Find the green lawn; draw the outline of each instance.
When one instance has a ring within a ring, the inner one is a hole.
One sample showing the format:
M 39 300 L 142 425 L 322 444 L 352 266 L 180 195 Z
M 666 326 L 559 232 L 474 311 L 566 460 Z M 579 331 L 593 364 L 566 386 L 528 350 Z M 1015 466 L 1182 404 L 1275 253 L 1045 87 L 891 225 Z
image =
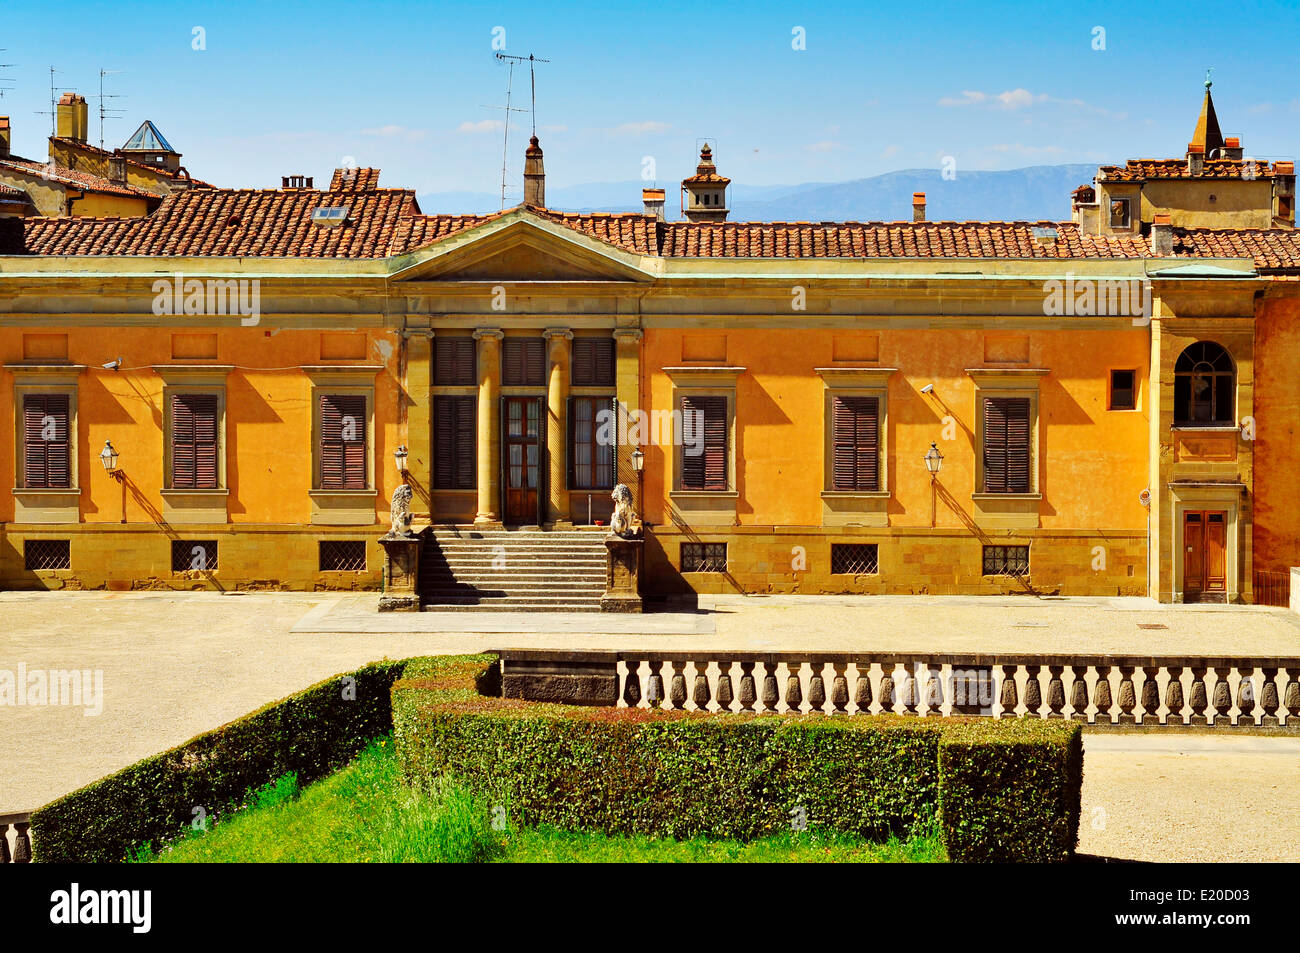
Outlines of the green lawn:
M 300 791 L 291 775 L 253 794 L 249 807 L 204 833 L 195 834 L 164 849 L 154 862 L 833 862 L 940 862 L 947 859 L 938 836 L 876 844 L 854 838 L 802 832 L 746 843 L 697 839 L 686 841 L 569 832 L 547 827 L 494 830 L 490 806 L 477 803 L 464 791 L 451 785 L 432 795 L 414 792 L 404 785 L 391 738 L 372 743 L 350 766 Z

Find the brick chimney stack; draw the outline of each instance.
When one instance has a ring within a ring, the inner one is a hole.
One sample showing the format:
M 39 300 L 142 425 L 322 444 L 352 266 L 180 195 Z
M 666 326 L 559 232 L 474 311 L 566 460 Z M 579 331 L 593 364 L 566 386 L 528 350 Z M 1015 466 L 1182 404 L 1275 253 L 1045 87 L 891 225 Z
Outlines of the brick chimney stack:
M 545 180 L 543 152 L 540 147 L 538 138 L 534 135 L 530 139 L 525 155 L 524 173 L 524 204 L 528 206 L 545 208 Z
M 58 137 L 82 143 L 86 143 L 88 132 L 88 108 L 85 98 L 79 94 L 64 92 L 56 107 L 56 133 Z
M 914 192 L 912 201 L 914 222 L 922 222 L 926 220 L 926 193 L 922 192 Z
M 1241 145 L 1239 137 L 1229 137 L 1225 139 L 1222 151 L 1223 158 L 1234 160 L 1243 160 L 1243 148 Z
M 1191 176 L 1198 176 L 1202 174 L 1204 169 L 1205 151 L 1204 147 L 1196 143 L 1189 143 L 1187 149 L 1187 173 Z
M 1170 213 L 1155 213 L 1150 234 L 1150 240 L 1153 254 L 1162 257 L 1168 257 L 1173 255 L 1173 240 L 1171 218 Z
M 666 193 L 664 189 L 654 188 L 645 188 L 642 193 L 645 214 L 654 216 L 659 221 L 665 221 L 665 213 Z

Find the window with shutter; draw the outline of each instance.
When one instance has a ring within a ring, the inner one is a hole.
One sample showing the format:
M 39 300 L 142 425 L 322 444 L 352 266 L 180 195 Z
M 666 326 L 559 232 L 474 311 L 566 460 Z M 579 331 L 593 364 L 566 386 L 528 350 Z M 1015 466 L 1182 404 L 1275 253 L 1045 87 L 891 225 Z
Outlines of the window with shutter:
M 434 396 L 434 489 L 474 489 L 476 485 L 476 398 L 471 396 Z
M 368 488 L 367 443 L 367 415 L 366 398 L 361 395 L 335 395 L 321 394 L 320 399 L 320 490 L 363 490 Z
M 682 452 L 681 488 L 685 490 L 729 490 L 727 457 L 728 449 L 727 398 L 722 396 L 687 396 L 681 398 L 684 438 Z M 700 439 L 700 427 L 704 433 Z
M 615 348 L 613 339 L 603 338 L 576 338 L 573 342 L 573 361 L 572 382 L 574 386 L 613 387 L 615 383 Z
M 569 421 L 570 437 L 569 457 L 570 463 L 569 481 L 571 489 L 609 489 L 614 485 L 614 463 L 615 449 L 610 438 L 610 425 L 606 418 L 610 410 L 608 397 L 577 397 L 570 399 Z M 601 411 L 606 411 L 606 417 L 602 417 Z
M 476 351 L 474 338 L 467 336 L 459 337 L 451 336 L 447 337 L 437 336 L 435 340 L 434 384 L 440 386 L 473 386 L 477 384 L 476 371 Z
M 171 400 L 172 428 L 172 489 L 218 489 L 218 399 L 216 394 L 173 394 Z
M 1029 398 L 985 397 L 984 402 L 984 493 L 1026 493 L 1031 491 L 1030 402 Z
M 522 338 L 507 338 L 503 341 L 502 356 L 502 385 L 507 386 L 543 386 L 545 382 L 546 360 L 545 343 L 542 339 Z
M 876 492 L 879 488 L 879 399 L 875 397 L 855 396 L 834 396 L 832 402 L 833 490 Z
M 27 394 L 23 401 L 23 441 L 24 445 L 23 486 L 29 488 L 70 488 L 69 408 L 70 403 L 68 394 Z

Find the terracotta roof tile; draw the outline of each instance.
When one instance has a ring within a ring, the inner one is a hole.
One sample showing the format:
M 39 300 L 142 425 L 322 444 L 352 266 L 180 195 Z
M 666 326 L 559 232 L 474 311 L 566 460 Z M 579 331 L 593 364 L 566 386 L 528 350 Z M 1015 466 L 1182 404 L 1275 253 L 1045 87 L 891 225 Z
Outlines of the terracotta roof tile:
M 1281 272 L 1300 272 L 1300 229 L 1240 229 L 1174 228 L 1174 251 L 1176 255 L 1190 257 L 1252 258 L 1257 269 L 1264 273 Z
M 162 177 L 180 182 L 188 182 L 192 187 L 213 188 L 211 184 L 189 177 L 188 172 L 173 172 L 168 169 L 133 159 L 128 156 L 97 147 L 87 143 L 63 137 L 50 137 L 50 141 L 69 147 L 106 157 L 117 157 L 125 160 L 128 165 L 148 170 Z
M 367 191 L 374 190 L 379 187 L 380 169 L 371 168 L 344 167 L 335 169 L 329 188 L 330 192 L 345 191 Z
M 1109 181 L 1140 181 L 1150 179 L 1193 178 L 1188 175 L 1186 159 L 1142 159 L 1128 160 L 1125 166 L 1102 166 L 1099 171 L 1099 177 Z M 1245 170 L 1245 160 L 1225 159 L 1206 159 L 1202 173 L 1194 178 L 1203 179 L 1241 179 Z M 1256 178 L 1269 178 L 1274 174 L 1268 161 L 1254 159 L 1254 174 Z
M 78 190 L 132 197 L 159 199 L 157 193 L 125 184 L 114 182 L 104 177 L 81 171 L 32 160 L 12 156 L 0 160 L 0 167 L 40 177 Z

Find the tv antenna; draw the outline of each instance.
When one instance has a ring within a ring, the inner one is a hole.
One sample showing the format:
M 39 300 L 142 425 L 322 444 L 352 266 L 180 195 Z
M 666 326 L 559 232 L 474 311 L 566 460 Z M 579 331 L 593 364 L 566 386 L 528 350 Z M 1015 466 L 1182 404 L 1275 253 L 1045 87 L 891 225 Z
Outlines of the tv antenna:
M 0 75 L 0 98 L 3 98 L 7 89 L 13 89 L 12 85 L 13 81 L 11 77 Z M 17 64 L 7 63 L 0 63 L 0 69 L 3 69 L 15 66 Z M 7 52 L 5 49 L 0 48 L 0 54 Z
M 508 74 L 506 102 L 504 107 L 486 107 L 503 109 L 504 115 L 502 181 L 501 186 L 501 209 L 505 208 L 507 186 L 508 164 L 509 121 L 511 112 L 524 112 L 525 110 L 511 106 L 512 97 L 513 71 L 516 64 L 525 62 L 529 63 L 531 100 L 530 113 L 532 135 L 536 135 L 535 108 L 535 63 L 549 63 L 550 61 L 531 54 L 527 57 L 510 55 L 498 52 L 494 56 L 499 60 L 508 64 L 509 69 Z
M 125 98 L 120 94 L 105 94 L 104 89 L 104 82 L 106 75 L 122 74 L 123 70 L 109 70 L 101 68 L 99 72 L 99 112 L 100 128 L 99 145 L 102 152 L 104 148 L 104 125 L 106 117 L 116 119 L 121 117 L 123 110 L 115 107 L 106 107 L 105 98 Z
M 51 137 L 57 136 L 56 119 L 57 114 L 56 107 L 56 97 L 55 74 L 62 71 L 58 70 L 53 66 L 49 66 L 50 78 L 50 107 L 48 111 L 35 110 L 35 114 L 49 115 L 51 120 Z

